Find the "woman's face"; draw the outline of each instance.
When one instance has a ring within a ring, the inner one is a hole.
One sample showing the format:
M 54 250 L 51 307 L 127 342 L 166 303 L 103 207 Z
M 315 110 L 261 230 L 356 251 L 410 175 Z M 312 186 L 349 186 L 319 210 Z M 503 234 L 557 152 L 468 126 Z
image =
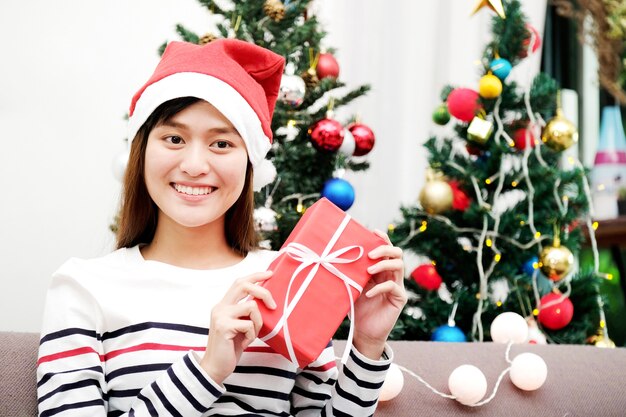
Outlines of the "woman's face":
M 145 158 L 145 180 L 148 192 L 159 209 L 159 223 L 170 222 L 190 228 L 203 226 L 217 222 L 223 226 L 225 213 L 237 200 L 243 189 L 248 158 L 245 143 L 233 126 L 218 110 L 206 101 L 198 101 L 178 113 L 169 120 L 157 125 L 148 136 Z

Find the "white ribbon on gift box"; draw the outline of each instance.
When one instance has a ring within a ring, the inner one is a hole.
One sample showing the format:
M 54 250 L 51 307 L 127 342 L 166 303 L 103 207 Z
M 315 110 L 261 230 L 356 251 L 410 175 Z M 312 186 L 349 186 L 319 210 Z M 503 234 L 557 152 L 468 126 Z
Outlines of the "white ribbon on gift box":
M 360 293 L 364 290 L 359 284 L 337 269 L 333 264 L 345 264 L 355 262 L 363 256 L 364 250 L 362 246 L 353 245 L 342 248 L 330 253 L 331 250 L 351 219 L 347 214 L 329 241 L 323 252 L 319 255 L 305 245 L 293 241 L 279 251 L 285 253 L 295 260 L 301 263 L 293 273 L 288 285 L 283 306 L 283 314 L 271 332 L 260 339 L 265 342 L 283 330 L 284 340 L 292 363 L 298 364 L 291 339 L 287 321 L 293 311 L 315 276 L 320 266 L 344 282 L 350 301 L 350 327 L 345 349 L 341 361 L 344 365 L 346 363 L 352 343 L 354 328 L 354 299 L 350 287 L 355 288 Z M 289 300 L 292 285 L 299 273 L 313 264 L 313 266 L 293 298 Z M 352 259 L 342 258 L 340 256 L 354 249 L 359 249 L 359 255 Z

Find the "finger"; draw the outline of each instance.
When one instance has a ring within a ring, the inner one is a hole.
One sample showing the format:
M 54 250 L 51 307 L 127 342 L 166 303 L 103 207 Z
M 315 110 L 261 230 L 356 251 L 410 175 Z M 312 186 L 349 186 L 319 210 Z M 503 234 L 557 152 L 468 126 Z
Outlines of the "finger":
M 375 229 L 373 230 L 374 234 L 375 234 L 383 239 L 390 245 L 391 245 L 391 242 L 387 234 L 383 232 L 378 229 Z
M 378 284 L 371 289 L 365 293 L 366 297 L 371 298 L 383 294 L 387 294 L 400 303 L 406 303 L 407 297 L 406 292 L 403 287 L 392 281 L 385 281 L 385 282 Z
M 403 253 L 401 248 L 395 246 L 389 245 L 382 245 L 370 251 L 368 255 L 370 259 L 377 259 L 382 257 L 397 258 L 402 258 Z
M 367 268 L 367 272 L 373 275 L 384 271 L 388 271 L 402 275 L 404 264 L 401 259 L 384 259 L 371 266 Z
M 262 286 L 248 282 L 243 284 L 242 289 L 245 296 L 242 300 L 248 299 L 248 296 L 258 299 L 263 301 L 266 306 L 270 309 L 275 309 L 277 305 L 270 291 Z M 238 301 L 241 302 L 241 300 Z
M 257 333 L 254 326 L 254 323 L 250 320 L 240 319 L 242 320 L 235 320 L 232 325 L 233 333 L 233 338 L 238 334 L 243 334 L 246 340 L 253 341 L 256 337 Z
M 229 289 L 224 296 L 223 301 L 229 303 L 234 303 L 238 302 L 248 294 L 246 291 L 245 293 L 243 289 L 248 283 L 255 284 L 260 283 L 268 279 L 272 276 L 273 272 L 271 271 L 265 271 L 256 273 L 237 279 Z

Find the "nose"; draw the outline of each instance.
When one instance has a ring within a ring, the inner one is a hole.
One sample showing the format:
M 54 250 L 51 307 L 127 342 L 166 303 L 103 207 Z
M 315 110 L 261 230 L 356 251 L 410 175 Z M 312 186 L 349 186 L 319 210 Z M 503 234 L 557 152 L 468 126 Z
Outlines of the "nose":
M 193 141 L 190 145 L 186 146 L 183 152 L 181 161 L 180 162 L 180 169 L 192 177 L 196 177 L 207 174 L 209 172 L 210 168 L 208 151 Z

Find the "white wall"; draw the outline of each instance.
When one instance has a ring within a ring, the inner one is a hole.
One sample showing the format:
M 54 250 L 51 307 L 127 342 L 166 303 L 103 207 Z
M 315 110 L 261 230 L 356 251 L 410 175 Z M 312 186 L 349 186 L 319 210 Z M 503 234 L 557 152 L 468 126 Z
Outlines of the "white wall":
M 194 0 L 115 0 L 104 3 L 91 0 L 67 0 L 60 2 L 37 0 L 3 0 L 0 4 L 0 39 L 4 39 L 0 64 L 0 160 L 0 183 L 4 192 L 0 206 L 0 330 L 39 331 L 45 293 L 51 273 L 69 256 L 94 257 L 110 251 L 114 236 L 107 230 L 118 204 L 119 186 L 110 169 L 114 157 L 122 150 L 126 127 L 123 118 L 133 93 L 147 79 L 158 60 L 156 50 L 163 41 L 177 39 L 173 27 L 178 22 L 201 34 L 211 27 L 211 16 Z M 370 171 L 346 176 L 356 187 L 357 199 L 350 213 L 369 227 L 383 229 L 398 216 L 398 205 L 414 203 L 422 184 L 427 155 L 420 145 L 434 129 L 430 113 L 439 102 L 439 89 L 446 83 L 476 87 L 479 70 L 476 64 L 487 41 L 491 13 L 485 10 L 470 18 L 472 3 L 465 0 L 440 0 L 433 2 L 406 0 L 316 0 L 314 10 L 328 29 L 327 45 L 337 47 L 342 79 L 352 85 L 371 83 L 373 92 L 355 102 L 345 114 L 359 112 L 363 121 L 376 131 L 377 143 L 369 158 L 372 165 Z M 543 11 L 546 2 L 533 0 L 530 7 Z

